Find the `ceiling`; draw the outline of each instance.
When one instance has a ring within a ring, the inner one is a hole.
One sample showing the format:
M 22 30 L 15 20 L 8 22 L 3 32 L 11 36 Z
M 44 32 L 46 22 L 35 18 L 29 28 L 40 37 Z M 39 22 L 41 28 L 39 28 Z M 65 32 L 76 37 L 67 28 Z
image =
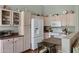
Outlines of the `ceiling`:
M 64 10 L 71 10 L 75 11 L 75 5 L 7 5 L 12 8 L 10 9 L 16 10 L 21 9 L 19 10 L 24 10 L 24 9 L 28 10 L 33 13 L 46 15 L 55 14 L 55 13 L 62 14 Z M 2 7 L 2 6 L 1 5 L 1 7 Z

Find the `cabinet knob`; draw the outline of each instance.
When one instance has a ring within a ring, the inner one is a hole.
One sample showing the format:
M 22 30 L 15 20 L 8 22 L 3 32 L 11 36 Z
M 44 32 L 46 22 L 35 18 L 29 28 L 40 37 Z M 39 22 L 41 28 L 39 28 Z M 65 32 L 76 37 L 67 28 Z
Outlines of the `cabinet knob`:
M 9 40 L 8 39 L 8 41 L 9 41 Z

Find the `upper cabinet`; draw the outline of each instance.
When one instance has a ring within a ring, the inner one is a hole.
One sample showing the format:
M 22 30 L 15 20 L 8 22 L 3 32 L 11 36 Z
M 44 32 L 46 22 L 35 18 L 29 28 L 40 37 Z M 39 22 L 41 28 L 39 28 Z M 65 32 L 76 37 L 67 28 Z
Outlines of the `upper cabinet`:
M 7 25 L 5 26 L 10 26 L 11 24 L 12 19 L 11 18 L 11 10 L 1 9 L 0 12 L 0 25 L 2 26 Z
M 50 21 L 49 17 L 44 17 L 44 26 L 50 26 Z
M 44 17 L 44 25 L 46 26 L 50 26 L 51 24 L 51 22 L 56 21 L 61 21 L 62 20 L 62 16 L 61 15 L 59 16 L 54 16 Z
M 63 26 L 67 26 L 67 15 L 61 15 L 61 25 Z
M 12 21 L 13 19 L 12 24 L 15 26 L 19 25 L 20 19 L 20 12 L 12 11 Z
M 21 21 L 20 19 L 21 23 L 20 25 L 24 26 L 23 25 L 25 26 L 30 25 L 31 25 L 31 22 L 32 16 L 31 12 L 23 11 L 21 11 Z
M 4 9 L 0 9 L 0 26 L 12 26 L 19 25 L 20 19 L 20 12 L 15 11 L 11 10 Z
M 24 11 L 24 25 L 31 25 L 31 22 L 32 16 L 31 12 Z
M 75 13 L 73 14 L 68 14 L 55 16 L 44 17 L 44 25 L 46 26 L 50 26 L 51 24 L 51 22 L 56 21 L 60 21 L 62 26 L 75 26 Z
M 65 14 L 67 15 L 62 15 L 61 22 L 62 26 L 75 26 L 75 14 Z
M 67 14 L 67 25 L 70 26 L 75 26 L 75 14 Z

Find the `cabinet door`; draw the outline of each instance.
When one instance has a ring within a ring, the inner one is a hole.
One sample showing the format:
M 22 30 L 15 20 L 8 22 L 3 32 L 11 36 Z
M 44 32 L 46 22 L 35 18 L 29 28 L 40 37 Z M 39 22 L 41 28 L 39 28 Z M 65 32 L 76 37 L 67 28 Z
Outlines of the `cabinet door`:
M 13 11 L 12 14 L 12 25 L 17 26 L 19 25 L 20 21 L 20 12 Z
M 6 53 L 13 53 L 13 38 L 11 39 L 7 39 L 3 40 L 3 52 Z
M 50 18 L 48 17 L 44 17 L 44 26 L 50 26 Z
M 68 26 L 75 26 L 75 14 L 67 14 L 67 22 Z
M 62 15 L 58 15 L 60 16 L 57 16 L 57 21 L 60 21 L 61 23 L 62 19 Z
M 75 26 L 75 14 L 70 14 L 70 18 L 71 22 L 70 20 L 70 26 Z
M 31 13 L 29 12 L 24 12 L 24 25 L 30 25 L 31 23 L 31 18 L 32 20 Z
M 30 26 L 25 26 L 24 29 L 24 50 L 30 49 L 31 41 L 31 30 Z
M 66 26 L 67 24 L 67 15 L 61 15 L 61 24 L 62 26 Z
M 3 10 L 0 10 L 1 11 L 0 14 L 1 14 L 0 19 L 0 25 L 5 26 L 10 26 L 11 24 L 11 19 L 12 21 L 11 16 L 11 10 L 1 9 Z
M 16 37 L 18 38 L 14 38 L 14 53 L 18 53 L 23 52 L 23 37 Z

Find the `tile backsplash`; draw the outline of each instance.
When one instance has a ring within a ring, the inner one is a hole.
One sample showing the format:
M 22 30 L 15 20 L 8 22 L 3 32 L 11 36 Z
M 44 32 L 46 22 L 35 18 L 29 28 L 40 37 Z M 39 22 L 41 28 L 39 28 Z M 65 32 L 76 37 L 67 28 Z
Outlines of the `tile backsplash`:
M 70 26 L 69 28 L 68 26 L 68 31 L 73 32 L 75 32 L 75 26 Z
M 65 26 L 61 26 L 63 27 L 52 27 L 53 32 L 58 32 L 58 33 L 62 32 L 63 28 L 65 28 Z M 68 26 L 67 28 L 69 32 L 75 32 L 75 26 Z
M 7 30 L 13 30 L 14 32 L 18 32 L 18 27 L 16 26 L 0 26 L 0 31 Z

